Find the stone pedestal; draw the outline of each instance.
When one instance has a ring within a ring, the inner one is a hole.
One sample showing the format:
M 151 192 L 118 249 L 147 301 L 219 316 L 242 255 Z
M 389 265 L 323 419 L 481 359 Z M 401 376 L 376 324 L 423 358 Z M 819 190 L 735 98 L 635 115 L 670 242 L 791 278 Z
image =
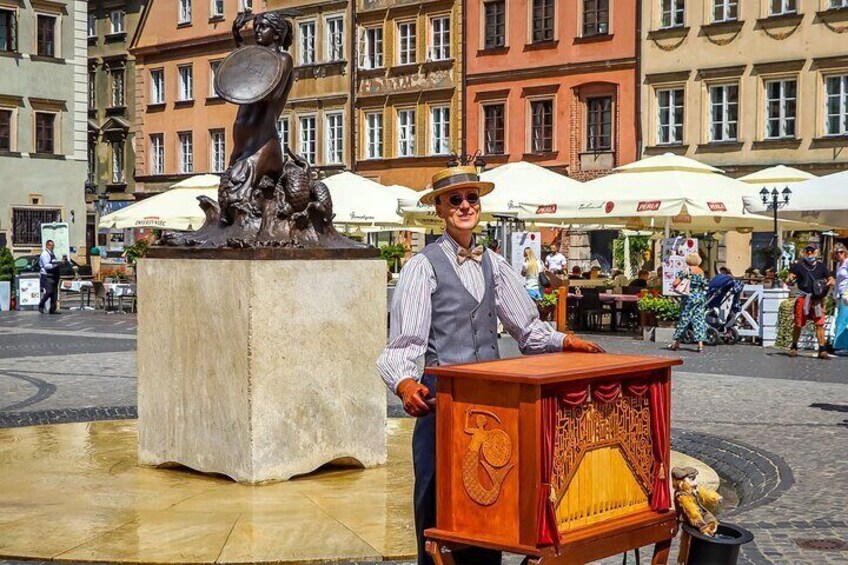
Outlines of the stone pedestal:
M 776 342 L 778 332 L 779 314 L 780 303 L 789 298 L 789 291 L 784 289 L 764 288 L 760 312 L 760 329 L 762 346 L 767 347 L 773 347 Z
M 371 467 L 386 462 L 386 395 L 374 363 L 385 342 L 386 301 L 384 260 L 334 257 L 328 250 L 317 253 L 325 259 L 301 259 L 303 250 L 204 251 L 187 258 L 146 258 L 139 262 L 138 397 L 139 463 L 146 465 L 180 464 L 202 472 L 223 474 L 245 484 L 288 479 L 334 461 Z

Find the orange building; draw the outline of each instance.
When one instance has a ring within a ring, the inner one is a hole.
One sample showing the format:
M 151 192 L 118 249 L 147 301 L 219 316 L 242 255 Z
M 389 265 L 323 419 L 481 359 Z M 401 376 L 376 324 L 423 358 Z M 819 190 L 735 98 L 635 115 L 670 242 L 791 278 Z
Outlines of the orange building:
M 619 0 L 484 0 L 467 3 L 466 79 L 465 118 L 468 152 L 483 151 L 490 166 L 524 159 L 556 170 L 585 181 L 606 174 L 614 167 L 635 160 L 637 152 L 638 126 L 636 91 L 637 69 L 636 2 Z
M 252 0 L 203 1 L 181 0 L 150 0 L 130 49 L 136 60 L 136 130 L 135 145 L 137 194 L 161 192 L 177 181 L 199 173 L 224 171 L 232 144 L 232 128 L 236 107 L 219 98 L 213 88 L 215 68 L 233 48 L 231 25 L 238 11 L 252 5 Z

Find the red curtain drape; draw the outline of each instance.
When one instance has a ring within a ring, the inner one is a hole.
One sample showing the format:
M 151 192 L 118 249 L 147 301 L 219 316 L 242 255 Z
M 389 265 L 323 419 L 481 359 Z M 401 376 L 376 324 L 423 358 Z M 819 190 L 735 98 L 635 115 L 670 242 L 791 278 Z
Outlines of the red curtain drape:
M 609 403 L 614 401 L 621 393 L 621 382 L 615 382 L 613 383 L 609 383 L 597 384 L 593 386 L 592 391 L 593 397 L 598 401 L 604 403 Z
M 538 533 L 539 545 L 544 546 L 555 545 L 559 547 L 560 541 L 554 503 L 551 499 L 551 481 L 557 418 L 557 407 L 558 399 L 554 396 L 542 397 L 541 404 L 541 477 L 542 488 L 539 493 L 538 508 Z
M 667 448 L 670 439 L 667 427 L 668 417 L 670 408 L 668 400 L 669 384 L 667 380 L 663 381 L 658 380 L 651 383 L 649 389 L 650 398 L 651 424 L 653 444 L 653 452 L 655 462 L 653 492 L 651 499 L 651 508 L 656 511 L 664 511 L 669 509 L 671 505 L 669 478 L 669 461 L 667 461 Z
M 587 385 L 580 385 L 579 386 L 564 390 L 560 392 L 560 399 L 566 407 L 573 408 L 582 405 L 587 399 L 589 390 Z

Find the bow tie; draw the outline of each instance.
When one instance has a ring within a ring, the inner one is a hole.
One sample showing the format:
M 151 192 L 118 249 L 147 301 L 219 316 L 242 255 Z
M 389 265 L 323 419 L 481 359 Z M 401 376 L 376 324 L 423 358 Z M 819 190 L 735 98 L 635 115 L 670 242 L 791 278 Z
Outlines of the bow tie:
M 481 244 L 471 249 L 460 248 L 457 253 L 457 260 L 458 264 L 462 265 L 467 259 L 471 259 L 481 264 L 485 249 Z

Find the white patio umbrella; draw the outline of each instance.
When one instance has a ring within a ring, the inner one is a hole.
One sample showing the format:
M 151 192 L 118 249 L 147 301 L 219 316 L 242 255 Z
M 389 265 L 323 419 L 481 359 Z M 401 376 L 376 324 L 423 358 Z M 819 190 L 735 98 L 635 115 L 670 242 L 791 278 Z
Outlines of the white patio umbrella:
M 582 188 L 582 183 L 566 176 L 532 163 L 521 161 L 506 164 L 484 172 L 480 176 L 482 180 L 494 183 L 495 187 L 493 191 L 482 198 L 482 210 L 492 214 L 509 214 L 521 216 L 524 212 L 523 207 L 541 209 L 555 207 L 557 201 Z
M 220 176 L 215 174 L 198 174 L 176 183 L 170 187 L 171 189 L 178 188 L 202 188 L 209 189 L 213 188 L 217 189 L 220 183 Z
M 578 195 L 557 203 L 557 210 L 552 214 L 537 214 L 531 207 L 521 206 L 535 219 L 541 221 L 555 218 L 572 223 L 607 224 L 623 224 L 632 229 L 668 226 L 688 231 L 767 230 L 772 229 L 772 220 L 768 217 L 751 214 L 744 209 L 742 197 L 750 189 L 744 183 L 723 175 L 721 170 L 688 158 L 668 153 L 663 155 L 647 158 L 615 169 L 615 173 L 582 184 Z
M 323 181 L 329 188 L 333 203 L 333 209 L 335 216 L 333 223 L 338 225 L 381 226 L 402 226 L 403 220 L 397 213 L 399 191 L 395 189 L 390 189 L 376 182 L 346 171 L 327 178 Z
M 214 188 L 173 188 L 161 193 L 142 200 L 100 218 L 99 229 L 153 228 L 186 231 L 193 231 L 199 229 L 205 221 L 205 212 L 199 207 L 198 196 L 206 196 L 212 199 L 217 199 L 217 181 Z
M 788 204 L 778 210 L 778 217 L 785 219 L 817 224 L 821 227 L 830 227 L 844 229 L 848 228 L 848 170 L 838 173 L 816 178 L 790 186 L 791 194 Z M 765 207 L 762 202 L 759 193 L 745 198 L 746 206 L 750 211 L 758 213 L 766 213 Z

